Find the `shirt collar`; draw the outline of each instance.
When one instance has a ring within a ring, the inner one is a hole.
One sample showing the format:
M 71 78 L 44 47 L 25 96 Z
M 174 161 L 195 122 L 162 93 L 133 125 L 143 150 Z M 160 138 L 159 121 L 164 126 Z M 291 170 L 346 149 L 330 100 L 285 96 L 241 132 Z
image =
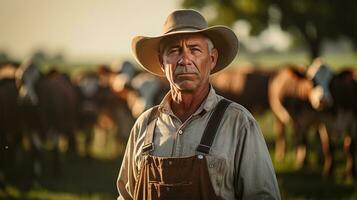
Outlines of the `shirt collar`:
M 199 107 L 193 115 L 197 115 L 203 112 L 208 112 L 216 107 L 216 106 L 218 102 L 218 96 L 215 91 L 213 87 L 210 84 L 210 89 L 209 93 L 206 98 Z M 159 111 L 166 114 L 175 116 L 171 108 L 170 104 L 172 100 L 172 97 L 170 91 L 165 95 L 159 106 Z

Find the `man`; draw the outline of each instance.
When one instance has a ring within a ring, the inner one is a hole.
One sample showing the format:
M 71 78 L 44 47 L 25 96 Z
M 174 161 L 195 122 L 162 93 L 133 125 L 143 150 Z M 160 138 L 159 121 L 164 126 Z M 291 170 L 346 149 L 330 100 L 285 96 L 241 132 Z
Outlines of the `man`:
M 148 37 L 138 36 L 133 39 L 132 46 L 135 57 L 144 69 L 159 76 L 166 76 L 170 84 L 170 91 L 164 98 L 160 105 L 148 110 L 140 116 L 132 129 L 118 178 L 117 185 L 120 194 L 119 199 L 280 199 L 278 185 L 266 144 L 257 123 L 249 112 L 239 104 L 231 102 L 216 94 L 209 82 L 209 75 L 223 69 L 234 59 L 238 51 L 238 39 L 232 30 L 223 26 L 207 27 L 207 23 L 201 14 L 193 10 L 177 10 L 169 15 L 164 25 L 164 35 L 156 37 Z

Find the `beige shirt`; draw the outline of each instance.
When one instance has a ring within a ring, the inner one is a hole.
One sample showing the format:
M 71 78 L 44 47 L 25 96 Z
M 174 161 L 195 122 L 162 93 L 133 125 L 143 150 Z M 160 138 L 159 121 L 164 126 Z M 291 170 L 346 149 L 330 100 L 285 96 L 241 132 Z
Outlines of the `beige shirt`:
M 262 134 L 255 119 L 244 107 L 236 103 L 231 103 L 227 109 L 224 115 L 215 138 L 212 145 L 210 153 L 207 157 L 207 163 L 211 181 L 216 194 L 223 199 L 280 199 L 280 195 L 277 180 L 268 150 Z M 155 150 L 151 152 L 152 155 L 166 157 L 172 157 L 191 156 L 197 154 L 196 149 L 199 144 L 205 128 L 214 109 L 217 104 L 223 97 L 216 94 L 212 86 L 209 93 L 205 100 L 194 114 L 183 123 L 173 113 L 170 107 L 171 96 L 169 92 L 159 106 L 159 117 L 156 124 L 154 139 Z M 117 182 L 118 191 L 120 195 L 117 199 L 132 199 L 135 185 L 143 157 L 140 153 L 143 145 L 146 131 L 146 126 L 151 108 L 140 116 L 133 127 L 127 145 L 125 154 L 122 163 Z

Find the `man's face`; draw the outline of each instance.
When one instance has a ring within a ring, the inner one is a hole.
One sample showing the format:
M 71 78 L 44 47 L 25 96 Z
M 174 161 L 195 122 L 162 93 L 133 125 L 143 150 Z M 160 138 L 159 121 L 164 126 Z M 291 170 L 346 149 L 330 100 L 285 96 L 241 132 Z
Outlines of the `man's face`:
M 218 53 L 215 48 L 209 49 L 207 38 L 199 34 L 191 34 L 189 35 L 181 35 L 162 42 L 161 58 L 162 68 L 171 86 L 180 91 L 185 92 L 193 92 L 200 88 L 209 85 L 209 76 L 217 61 Z

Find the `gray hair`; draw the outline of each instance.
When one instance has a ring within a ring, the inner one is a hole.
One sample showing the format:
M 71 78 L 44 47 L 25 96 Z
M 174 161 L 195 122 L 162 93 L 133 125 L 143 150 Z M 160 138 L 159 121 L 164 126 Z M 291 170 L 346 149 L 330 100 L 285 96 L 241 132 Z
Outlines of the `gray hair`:
M 214 45 L 211 39 L 207 37 L 206 36 L 206 41 L 208 45 L 209 54 L 210 52 L 211 54 L 211 52 L 214 47 Z

